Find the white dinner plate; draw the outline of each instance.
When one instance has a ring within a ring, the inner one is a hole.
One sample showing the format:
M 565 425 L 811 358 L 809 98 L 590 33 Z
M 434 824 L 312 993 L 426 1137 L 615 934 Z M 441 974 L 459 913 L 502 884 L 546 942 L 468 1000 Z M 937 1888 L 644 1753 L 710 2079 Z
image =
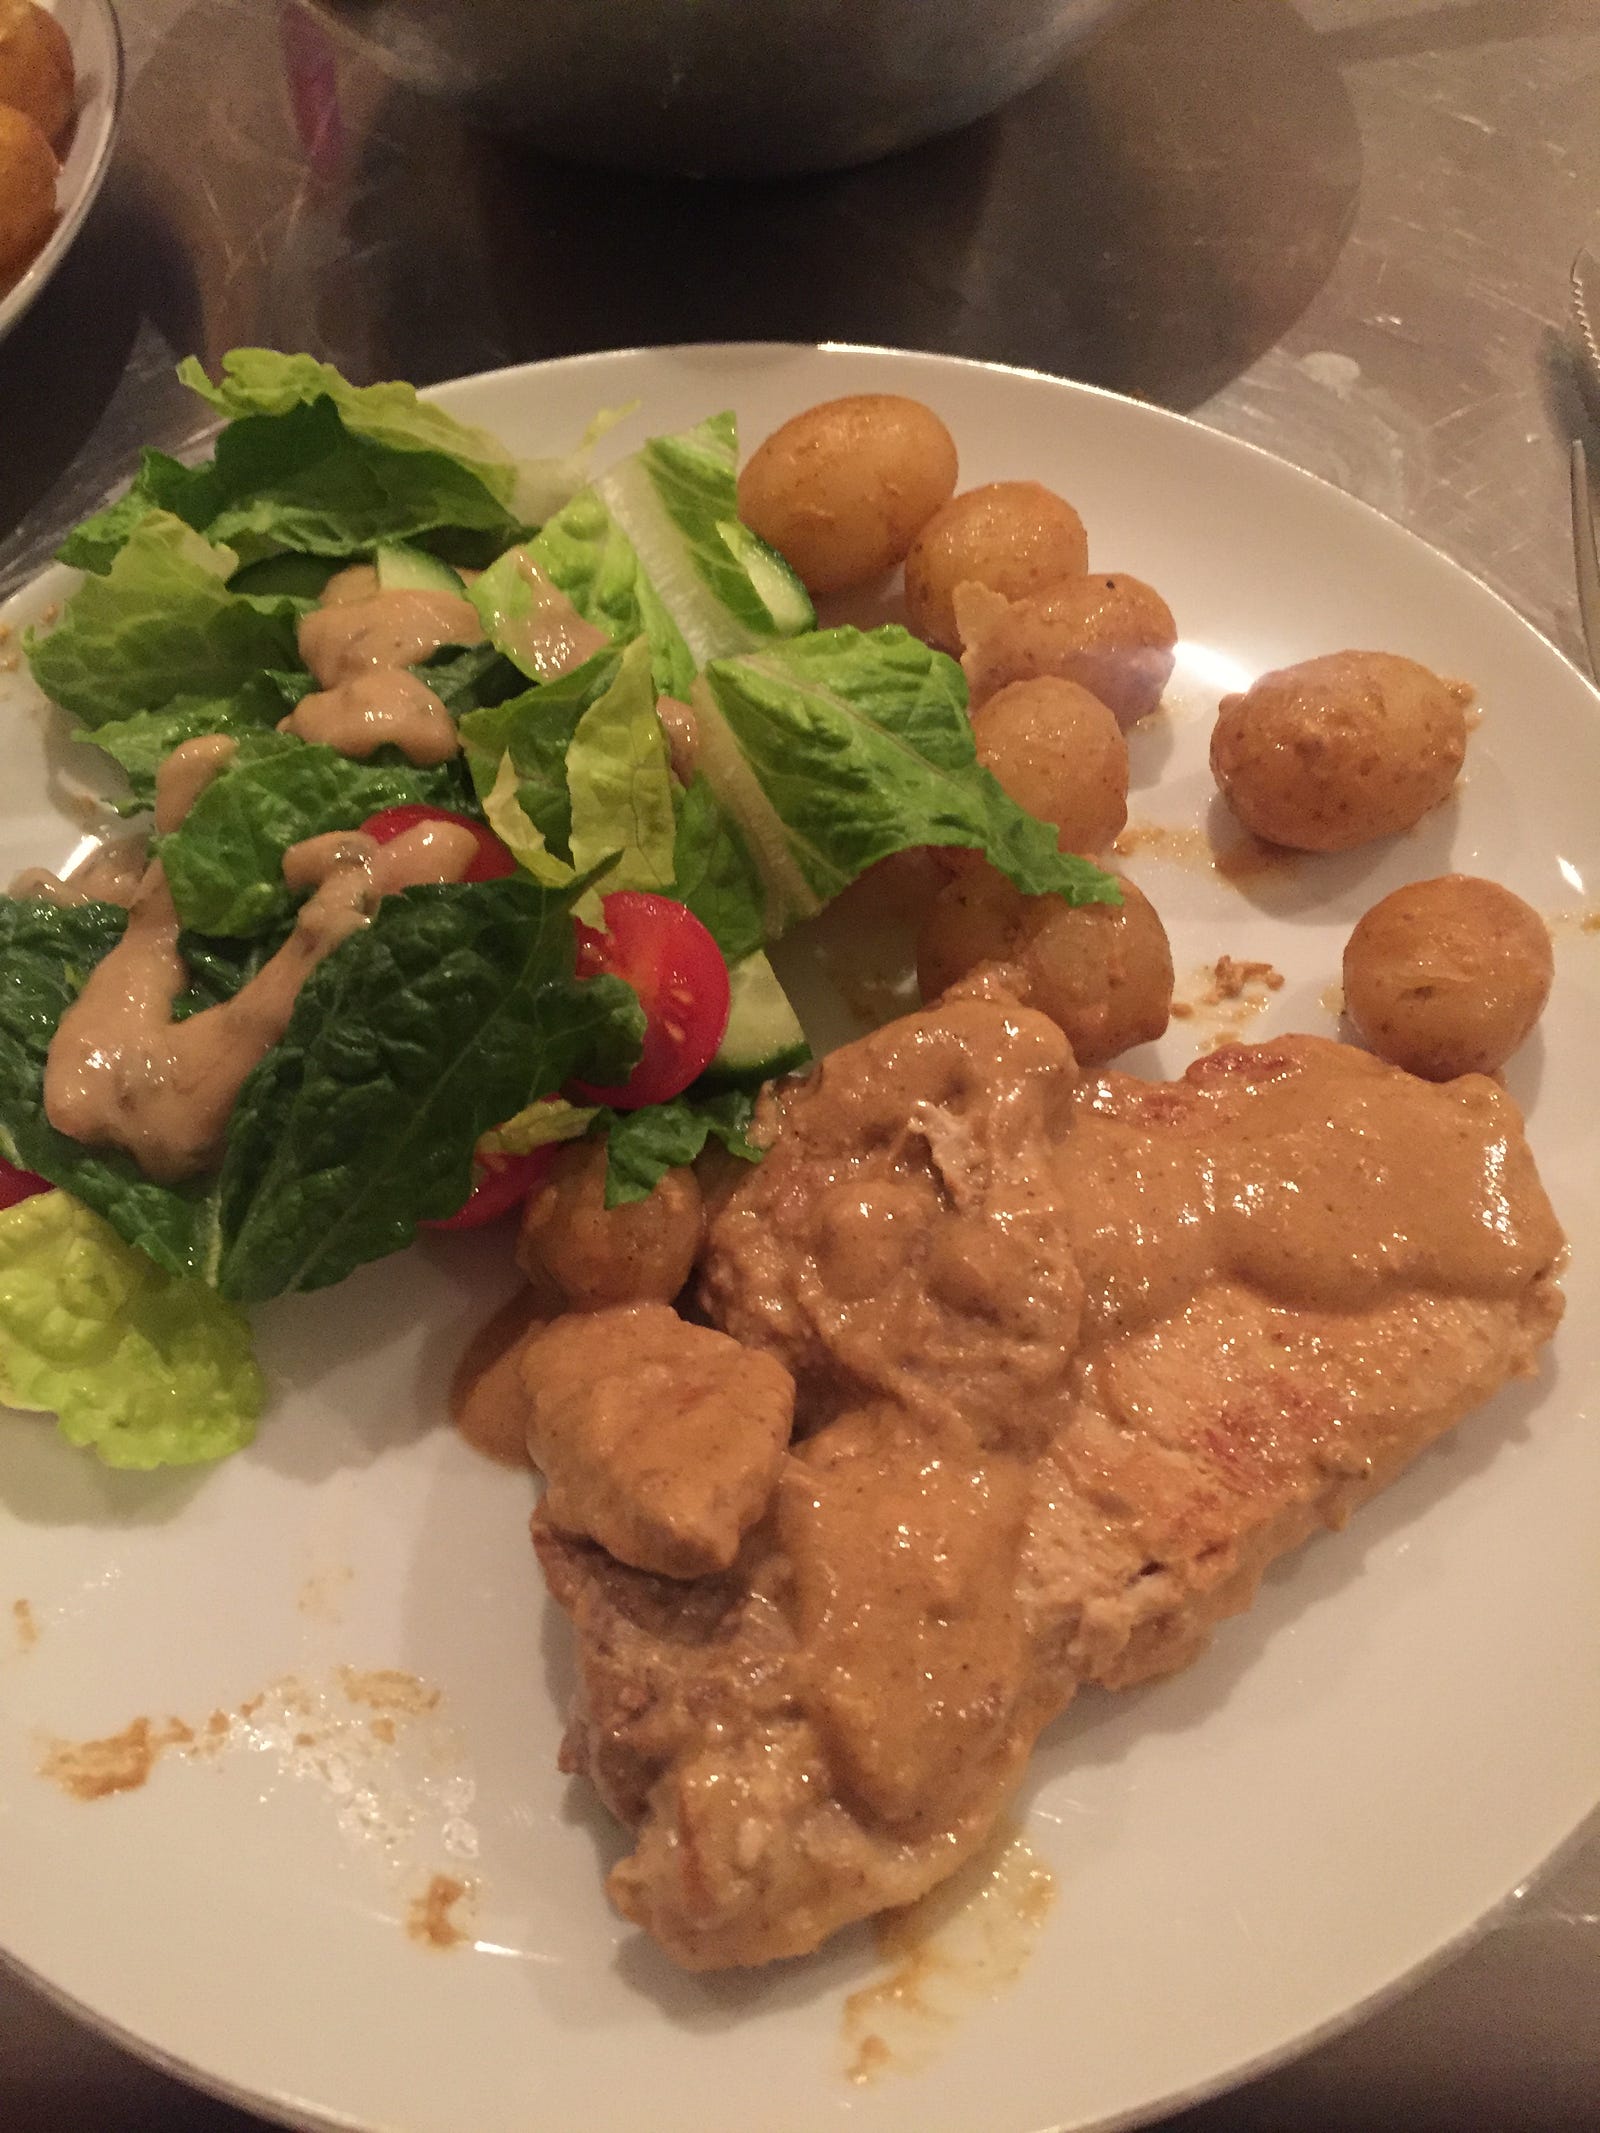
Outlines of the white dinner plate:
M 63 156 L 57 184 L 57 221 L 44 247 L 17 280 L 0 286 L 0 340 L 14 327 L 39 296 L 74 241 L 103 183 L 114 143 L 123 86 L 123 57 L 118 24 L 109 0 L 42 0 L 42 4 L 59 19 L 72 48 L 76 80 L 76 112 L 71 136 Z
M 1183 1676 L 1124 1695 L 1085 1694 L 1045 1739 L 1018 1812 L 1057 1893 L 1021 1971 L 1004 1953 L 911 1997 L 875 2080 L 848 2078 L 866 2018 L 844 2000 L 885 1973 L 867 1931 L 762 1976 L 684 1977 L 608 1910 L 599 1880 L 620 1843 L 588 1795 L 556 1774 L 569 1645 L 526 1544 L 533 1479 L 482 1463 L 450 1434 L 442 1399 L 463 1336 L 509 1286 L 507 1238 L 440 1239 L 324 1293 L 262 1310 L 259 1343 L 277 1393 L 255 1447 L 212 1473 L 117 1477 L 69 1451 L 40 1419 L 0 1418 L 0 1948 L 53 1992 L 153 2057 L 289 2123 L 430 2133 L 789 2133 L 845 2121 L 867 2133 L 1020 2133 L 1131 2122 L 1293 2050 L 1459 1939 L 1571 1833 L 1600 1798 L 1600 1452 L 1592 1406 L 1600 1309 L 1592 1077 L 1600 1046 L 1600 936 L 1582 927 L 1600 872 L 1597 696 L 1528 626 L 1462 571 L 1357 503 L 1265 455 L 1153 408 L 1040 377 L 923 355 L 772 346 L 604 354 L 486 376 L 440 389 L 439 402 L 530 453 L 566 448 L 598 407 L 639 404 L 608 450 L 732 405 L 750 441 L 820 397 L 888 388 L 930 401 L 960 442 L 963 482 L 1034 475 L 1078 503 L 1097 567 L 1133 569 L 1167 595 L 1184 637 L 1169 713 L 1135 737 L 1134 817 L 1189 833 L 1133 862 L 1173 933 L 1182 993 L 1220 953 L 1271 961 L 1288 980 L 1243 1032 L 1336 1029 L 1330 990 L 1354 918 L 1396 883 L 1456 867 L 1502 879 L 1556 921 L 1558 983 L 1547 1020 L 1509 1075 L 1573 1247 L 1569 1313 L 1540 1379 L 1493 1401 L 1363 1514 L 1273 1570 L 1257 1606 Z M 1476 683 L 1483 708 L 1458 798 L 1406 839 L 1231 885 L 1194 860 L 1202 828 L 1223 836 L 1205 758 L 1217 693 L 1272 665 L 1347 646 L 1393 648 Z M 77 759 L 15 674 L 0 685 L 9 777 L 0 808 L 0 870 L 64 861 L 82 830 Z M 51 1740 L 116 1737 L 137 1720 L 215 1730 L 214 1753 L 169 1747 L 142 1786 L 85 1804 L 39 1771 Z M 462 1944 L 428 1945 L 426 1893 L 439 1875 L 472 1886 L 448 1913 Z M 1175 1072 L 1220 1024 L 1207 1010 L 1173 1026 L 1158 1063 Z M 71 585 L 54 571 L 3 611 L 20 625 Z

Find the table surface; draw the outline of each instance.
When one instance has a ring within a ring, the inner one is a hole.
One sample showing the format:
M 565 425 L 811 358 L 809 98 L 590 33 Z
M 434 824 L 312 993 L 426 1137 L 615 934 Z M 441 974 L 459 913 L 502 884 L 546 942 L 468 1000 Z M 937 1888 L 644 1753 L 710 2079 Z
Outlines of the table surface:
M 926 348 L 1023 364 L 1147 397 L 1277 452 L 1374 504 L 1468 566 L 1569 654 L 1579 656 L 1565 483 L 1572 436 L 1600 459 L 1600 407 L 1585 398 L 1565 324 L 1568 266 L 1581 243 L 1600 241 L 1600 0 L 1149 0 L 1038 90 L 962 135 L 867 170 L 773 186 L 725 187 L 570 175 L 399 90 L 284 0 L 120 0 L 130 78 L 121 139 L 104 195 L 54 283 L 0 351 L 0 596 L 33 572 L 64 528 L 124 481 L 142 444 L 181 450 L 199 428 L 172 365 L 246 342 L 312 350 L 358 376 L 422 381 L 584 349 L 702 339 L 837 339 Z M 1176 2133 L 1594 2126 L 1600 2106 L 1600 1836 L 1592 1835 L 1514 1902 L 1470 1951 L 1341 2038 L 1234 2094 L 1169 2121 Z M 151 2072 L 0 1974 L 0 2124 L 10 2133 L 245 2133 L 258 2122 Z

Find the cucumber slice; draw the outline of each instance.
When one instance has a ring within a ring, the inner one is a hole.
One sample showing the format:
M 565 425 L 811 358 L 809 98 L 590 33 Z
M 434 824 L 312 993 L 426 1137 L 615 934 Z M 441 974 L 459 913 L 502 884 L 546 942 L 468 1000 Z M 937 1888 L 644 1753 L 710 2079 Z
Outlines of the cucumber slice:
M 782 635 L 795 635 L 817 627 L 814 607 L 806 588 L 784 558 L 739 521 L 724 521 L 717 528 L 723 542 L 743 569 L 772 619 L 775 630 Z
M 722 1045 L 701 1079 L 709 1089 L 750 1088 L 806 1065 L 813 1056 L 803 1030 L 767 956 L 757 950 L 730 970 L 731 1009 Z
M 465 585 L 458 573 L 449 565 L 423 550 L 404 544 L 382 544 L 376 549 L 374 558 L 380 589 L 384 591 L 421 591 L 453 594 L 465 598 Z

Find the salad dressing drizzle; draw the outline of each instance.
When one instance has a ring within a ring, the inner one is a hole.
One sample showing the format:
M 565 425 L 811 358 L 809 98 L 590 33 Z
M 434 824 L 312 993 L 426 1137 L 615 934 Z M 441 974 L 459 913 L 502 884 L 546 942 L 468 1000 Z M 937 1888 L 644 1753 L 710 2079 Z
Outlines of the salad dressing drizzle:
M 64 907 L 96 901 L 130 907 L 147 866 L 146 838 L 137 835 L 108 841 L 94 849 L 64 878 L 47 869 L 32 866 L 15 876 L 6 893 L 16 899 L 41 899 Z
M 460 752 L 456 728 L 444 703 L 416 676 L 402 667 L 359 672 L 327 691 L 306 696 L 294 711 L 278 723 L 278 730 L 310 742 L 330 746 L 349 758 L 366 759 L 383 745 L 396 745 L 411 763 L 420 766 L 438 765 Z
M 181 744 L 166 757 L 157 771 L 154 815 L 157 834 L 169 834 L 180 826 L 199 797 L 238 754 L 238 742 L 227 735 L 202 735 Z
M 461 880 L 477 851 L 472 832 L 453 824 L 426 823 L 383 845 L 361 832 L 335 832 L 294 845 L 285 856 L 282 872 L 289 886 L 314 888 L 286 942 L 231 999 L 174 1022 L 173 1008 L 189 977 L 178 943 L 181 924 L 160 861 L 146 870 L 121 941 L 98 965 L 59 1025 L 48 1052 L 44 1085 L 45 1115 L 56 1130 L 89 1145 L 122 1147 L 155 1181 L 172 1185 L 220 1163 L 228 1124 L 244 1080 L 284 1033 L 306 977 L 345 939 L 369 923 L 383 895 L 417 884 Z
M 332 577 L 317 608 L 302 618 L 296 635 L 301 656 L 322 687 L 279 723 L 278 730 L 330 746 L 350 757 L 362 759 L 389 743 L 420 767 L 440 764 L 460 751 L 455 725 L 444 703 L 409 667 L 446 646 L 481 643 L 483 628 L 470 602 L 450 592 L 380 587 L 371 566 L 357 566 Z

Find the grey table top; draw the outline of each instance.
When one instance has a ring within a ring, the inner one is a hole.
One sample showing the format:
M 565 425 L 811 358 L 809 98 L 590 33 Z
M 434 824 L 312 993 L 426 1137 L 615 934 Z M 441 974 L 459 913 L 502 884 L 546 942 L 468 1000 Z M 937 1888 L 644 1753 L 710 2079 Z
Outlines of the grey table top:
M 0 352 L 0 594 L 31 573 L 62 529 L 124 479 L 141 444 L 180 449 L 197 427 L 171 366 L 245 342 L 309 348 L 359 375 L 422 381 L 580 349 L 692 339 L 841 339 L 929 348 L 1020 363 L 1143 395 L 1280 453 L 1371 502 L 1467 565 L 1572 656 L 1579 651 L 1564 489 L 1569 439 L 1600 443 L 1564 334 L 1567 267 L 1582 242 L 1600 240 L 1600 0 L 1149 0 L 1042 88 L 963 135 L 870 170 L 764 188 L 574 176 L 392 88 L 345 42 L 333 47 L 341 121 L 314 158 L 301 146 L 286 78 L 320 66 L 297 11 L 230 0 L 120 0 L 131 74 L 122 138 L 104 195 L 58 277 Z M 1519 1899 L 1467 1954 L 1299 2063 L 1171 2122 L 1185 2133 L 1254 2129 L 1572 2127 L 1600 2124 L 1600 1840 L 1592 1835 Z M 241 2133 L 256 2122 L 148 2070 L 0 1975 L 0 2125 L 9 2133 Z

